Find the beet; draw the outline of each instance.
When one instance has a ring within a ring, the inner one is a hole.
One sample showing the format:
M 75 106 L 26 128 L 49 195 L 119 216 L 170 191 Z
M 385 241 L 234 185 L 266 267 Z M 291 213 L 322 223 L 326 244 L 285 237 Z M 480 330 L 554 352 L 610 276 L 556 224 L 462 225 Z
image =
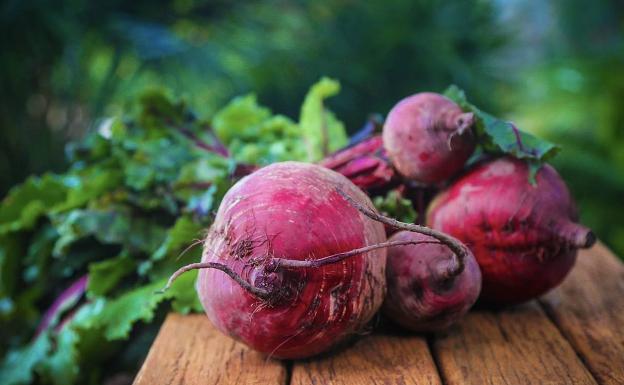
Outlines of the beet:
M 200 268 L 197 284 L 198 295 L 210 320 L 221 331 L 259 351 L 280 358 L 303 358 L 323 352 L 363 329 L 380 307 L 385 295 L 386 236 L 382 225 L 367 218 L 341 197 L 336 189 L 341 189 L 362 204 L 372 205 L 368 197 L 345 177 L 321 166 L 294 162 L 284 162 L 269 165 L 240 180 L 225 195 L 205 240 L 202 263 L 187 266 L 176 273 L 172 278 L 189 269 Z M 363 251 L 356 249 L 371 246 Z
M 569 272 L 575 261 L 577 249 L 590 247 L 595 242 L 595 236 L 588 228 L 576 223 L 577 213 L 568 189 L 555 170 L 550 165 L 543 165 L 537 173 L 535 186 L 530 183 L 528 164 L 506 156 L 477 166 L 434 199 L 428 210 L 427 223 L 432 227 L 450 234 L 465 242 L 473 252 L 480 266 L 483 277 L 482 299 L 486 302 L 497 304 L 511 304 L 524 302 L 540 295 L 559 284 Z
M 448 247 L 437 242 L 432 238 L 421 234 L 405 231 L 400 231 L 392 236 L 389 241 L 403 241 L 430 242 L 406 246 L 389 248 L 386 272 L 388 291 L 383 307 L 384 313 L 395 322 L 412 331 L 423 332 L 437 331 L 447 328 L 468 312 L 479 296 L 481 285 L 481 272 L 473 254 L 467 254 L 464 263 L 464 269 L 451 277 L 445 275 L 449 264 L 453 259 L 453 253 Z
M 393 235 L 387 244 L 400 245 L 389 249 L 388 255 L 393 255 L 392 260 L 388 259 L 388 295 L 383 309 L 398 323 L 412 330 L 427 331 L 443 329 L 451 324 L 468 311 L 478 296 L 481 285 L 481 274 L 473 256 L 468 247 L 452 236 L 420 225 L 404 223 L 384 216 L 356 201 L 339 190 L 342 196 L 361 212 L 370 218 L 397 229 L 406 230 Z
M 413 95 L 405 98 L 395 105 L 389 113 L 383 128 L 383 143 L 391 162 L 400 174 L 408 179 L 425 184 L 434 184 L 444 181 L 460 170 L 473 152 L 475 147 L 475 138 L 471 129 L 474 123 L 474 117 L 472 113 L 464 113 L 456 103 L 439 94 L 426 92 Z

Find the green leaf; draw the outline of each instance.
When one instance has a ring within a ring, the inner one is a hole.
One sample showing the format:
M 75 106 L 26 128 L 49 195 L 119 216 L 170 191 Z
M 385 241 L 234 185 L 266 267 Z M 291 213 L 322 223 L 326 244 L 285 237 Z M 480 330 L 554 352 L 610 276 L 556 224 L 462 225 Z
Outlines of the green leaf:
M 497 118 L 492 115 L 482 111 L 468 101 L 463 90 L 453 84 L 444 93 L 447 97 L 454 101 L 466 112 L 473 112 L 476 118 L 476 127 L 477 135 L 484 141 L 481 144 L 486 152 L 501 154 L 508 154 L 517 158 L 544 162 L 556 155 L 560 148 L 554 144 L 542 139 L 538 138 L 531 134 L 517 129 L 513 123 Z
M 209 156 L 209 157 L 198 159 L 184 166 L 180 172 L 179 178 L 175 181 L 173 195 L 185 205 L 184 211 L 196 214 L 196 219 L 208 219 L 208 215 L 214 207 L 214 203 L 218 201 L 223 194 L 230 188 L 234 181 L 230 176 L 234 170 L 236 165 L 234 161 L 230 160 L 226 160 L 220 157 Z
M 111 143 L 108 138 L 104 137 L 98 133 L 93 133 L 87 136 L 82 142 L 70 142 L 66 147 L 66 152 L 68 156 L 68 160 L 71 162 L 74 169 L 80 169 L 88 164 L 92 164 L 98 161 L 105 161 L 111 156 Z
M 325 108 L 324 104 L 324 100 L 337 94 L 340 89 L 340 84 L 336 81 L 329 78 L 323 77 L 320 81 L 313 85 L 306 96 L 303 104 L 301 110 L 299 122 L 303 139 L 306 145 L 308 161 L 314 162 L 320 160 L 326 155 L 343 147 L 348 144 L 348 138 L 343 124 L 336 118 L 332 112 Z
M 452 84 L 444 91 L 443 95 L 458 104 L 461 108 L 465 110 L 469 108 L 469 104 L 464 90 L 460 88 L 456 85 Z
M 175 182 L 176 188 L 183 188 L 187 186 L 192 187 L 193 184 L 208 183 L 214 183 L 222 179 L 227 178 L 230 165 L 228 161 L 221 157 L 216 157 L 212 156 L 197 159 L 184 165 L 179 172 L 177 180 Z
M 41 333 L 33 343 L 19 350 L 10 351 L 5 358 L 0 369 L 0 383 L 7 385 L 27 384 L 33 382 L 33 372 L 36 368 L 46 357 L 51 348 L 51 342 L 47 333 Z
M 304 153 L 298 128 L 296 124 L 290 119 L 281 115 L 272 116 L 270 110 L 258 104 L 255 95 L 246 95 L 233 100 L 215 115 L 212 124 L 217 135 L 228 147 L 230 152 L 238 162 L 258 164 L 262 164 L 291 159 L 301 159 Z
M 22 253 L 22 246 L 17 237 L 13 234 L 7 234 L 3 235 L 0 235 L 0 299 L 13 294 L 18 276 L 19 261 Z M 7 310 L 0 307 L 0 316 Z
M 166 282 L 166 279 L 132 290 L 112 300 L 99 298 L 82 306 L 62 328 L 54 336 L 55 344 L 52 348 L 47 337 L 43 342 L 48 342 L 44 351 L 32 358 L 33 363 L 26 368 L 22 365 L 11 375 L 30 373 L 30 377 L 24 381 L 15 383 L 27 383 L 31 381 L 33 369 L 49 382 L 56 384 L 74 383 L 87 373 L 79 372 L 89 365 L 96 365 L 111 354 L 115 350 L 111 342 L 128 338 L 133 327 L 138 321 L 151 322 L 158 307 L 163 301 L 171 300 L 173 309 L 178 312 L 201 311 L 201 306 L 193 286 L 196 275 L 194 271 L 180 277 L 165 294 L 154 294 L 155 290 L 162 288 Z M 21 360 L 34 354 L 28 353 L 36 350 L 36 345 L 30 345 L 18 356 Z M 0 379 L 4 379 L 4 373 L 0 370 Z M 8 368 L 11 362 L 4 362 Z
M 119 282 L 122 278 L 134 270 L 136 264 L 133 259 L 126 255 L 120 255 L 120 256 L 99 262 L 91 263 L 89 266 L 89 276 L 87 286 L 87 293 L 90 298 L 107 295 Z
M 48 272 L 46 268 L 49 264 L 51 257 L 51 253 L 54 244 L 58 238 L 58 234 L 56 230 L 49 222 L 38 228 L 38 231 L 29 239 L 27 253 L 21 264 L 25 267 L 22 275 L 25 283 L 35 283 L 44 277 Z
M 66 201 L 52 208 L 51 213 L 60 212 L 83 206 L 88 202 L 100 196 L 104 193 L 117 187 L 123 182 L 123 174 L 116 168 L 92 167 L 82 171 L 77 175 L 72 175 L 66 178 L 66 183 L 72 185 L 69 189 Z
M 195 289 L 195 283 L 197 276 L 197 271 L 191 271 L 179 277 L 169 290 L 165 294 L 169 296 L 172 300 L 172 307 L 174 311 L 184 314 L 191 312 L 199 312 L 203 311 L 199 298 Z
M 271 112 L 268 108 L 260 106 L 255 95 L 251 94 L 235 98 L 215 115 L 213 119 L 213 127 L 218 137 L 227 145 L 235 138 L 244 140 L 247 139 L 253 139 L 259 136 L 259 124 L 266 119 L 270 118 Z
M 67 194 L 67 187 L 60 178 L 51 174 L 47 174 L 42 177 L 31 177 L 23 184 L 13 188 L 6 197 L 0 204 L 0 234 L 6 233 L 11 231 L 28 230 L 34 226 L 39 218 L 47 212 L 54 205 L 64 201 Z
M 121 244 L 132 250 L 143 251 L 151 253 L 157 248 L 164 236 L 165 231 L 162 227 L 146 218 L 136 217 L 126 208 L 120 206 L 107 210 L 87 210 L 77 209 L 61 215 L 56 215 L 53 219 L 60 237 L 55 244 L 53 254 L 58 257 L 66 253 L 73 243 L 88 236 L 93 236 L 103 244 Z
M 190 198 L 187 208 L 188 211 L 196 213 L 198 216 L 203 217 L 207 216 L 212 208 L 214 203 L 214 198 L 217 188 L 214 184 L 205 191 Z
M 199 308 L 196 294 L 193 285 L 196 274 L 183 274 L 179 279 L 175 281 L 169 290 L 162 294 L 156 292 L 165 286 L 167 278 L 157 281 L 129 292 L 116 299 L 107 301 L 102 305 L 102 310 L 97 319 L 97 325 L 103 327 L 105 337 L 109 340 L 124 339 L 128 337 L 133 325 L 138 321 L 149 322 L 153 319 L 158 304 L 167 299 L 173 299 L 174 310 L 183 311 L 197 310 Z
M 75 383 L 80 371 L 79 363 L 80 361 L 78 349 L 78 345 L 81 337 L 77 331 L 69 325 L 65 325 L 56 336 L 55 341 L 56 342 L 53 353 L 47 357 L 42 361 L 41 368 L 37 370 L 54 385 L 62 385 L 70 383 Z
M 159 138 L 152 140 L 146 140 L 141 143 L 141 148 L 134 151 L 132 155 L 126 158 L 124 163 L 125 179 L 125 184 L 136 190 L 144 190 L 150 187 L 154 184 L 172 182 L 177 179 L 181 167 L 195 158 L 194 154 L 187 146 L 176 144 L 169 138 Z
M 90 302 L 83 305 L 67 319 L 60 329 L 52 335 L 55 341 L 54 348 L 40 364 L 36 370 L 45 381 L 54 384 L 82 383 L 93 374 L 94 369 L 98 368 L 101 364 L 110 358 L 117 348 L 117 344 L 106 341 L 103 334 L 103 329 L 98 325 L 97 320 L 103 308 L 99 303 Z
M 399 192 L 395 190 L 391 190 L 384 196 L 378 196 L 373 199 L 373 203 L 378 210 L 385 215 L 407 223 L 414 223 L 418 215 L 414 209 L 412 203 L 409 199 L 403 198 Z
M 140 320 L 147 322 L 151 321 L 154 315 L 154 311 L 163 298 L 155 294 L 155 291 L 162 287 L 159 281 L 132 291 L 123 295 L 116 299 L 108 301 L 99 298 L 102 311 L 96 321 L 98 325 L 104 328 L 104 334 L 107 340 L 123 339 L 127 339 L 134 323 Z
M 177 219 L 177 220 L 173 227 L 168 230 L 167 235 L 164 241 L 154 253 L 152 257 L 154 260 L 158 260 L 162 259 L 166 256 L 173 256 L 184 248 L 191 246 L 201 235 L 202 226 L 194 221 L 190 216 L 184 215 Z
M 169 124 L 180 124 L 185 118 L 186 107 L 184 103 L 175 103 L 161 90 L 151 90 L 146 92 L 140 97 L 141 111 L 138 121 L 141 126 L 146 129 L 153 129 L 160 128 Z

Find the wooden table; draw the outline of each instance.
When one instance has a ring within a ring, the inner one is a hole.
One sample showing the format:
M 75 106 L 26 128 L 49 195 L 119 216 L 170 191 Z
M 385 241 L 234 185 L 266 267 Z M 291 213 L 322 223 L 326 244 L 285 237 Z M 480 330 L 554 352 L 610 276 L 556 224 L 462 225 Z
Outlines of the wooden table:
M 180 384 L 261 384 L 265 385 L 304 384 L 520 384 L 624 384 L 624 265 L 603 245 L 598 244 L 590 250 L 580 252 L 576 266 L 562 286 L 537 301 L 502 311 L 474 310 L 450 331 L 430 336 L 422 336 L 379 331 L 364 337 L 342 351 L 313 359 L 293 362 L 268 359 L 216 331 L 204 315 L 183 316 L 172 314 L 168 317 L 135 381 L 137 385 Z

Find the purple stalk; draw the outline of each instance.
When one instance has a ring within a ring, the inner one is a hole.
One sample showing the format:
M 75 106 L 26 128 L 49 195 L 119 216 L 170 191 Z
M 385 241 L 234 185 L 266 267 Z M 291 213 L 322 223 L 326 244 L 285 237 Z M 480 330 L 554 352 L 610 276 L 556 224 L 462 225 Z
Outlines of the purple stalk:
M 378 114 L 372 114 L 367 120 L 362 128 L 351 136 L 349 143 L 345 148 L 345 149 L 353 146 L 367 139 L 372 136 L 375 132 L 380 131 L 383 124 L 383 118 Z
M 524 152 L 525 151 L 523 145 L 520 135 L 520 133 L 515 124 L 511 123 L 510 122 L 512 130 L 516 138 L 517 145 L 520 151 Z
M 205 150 L 209 152 L 215 153 L 224 157 L 229 157 L 229 152 L 219 141 L 217 145 L 210 145 L 204 141 L 196 135 L 190 130 L 184 127 L 178 127 L 179 131 L 185 136 L 191 140 L 197 147 Z
M 85 293 L 88 279 L 88 275 L 84 275 L 75 281 L 57 297 L 50 307 L 45 312 L 38 326 L 35 334 L 35 338 L 43 331 L 50 327 L 52 323 L 56 321 L 60 316 L 64 312 L 75 305 L 82 296 Z

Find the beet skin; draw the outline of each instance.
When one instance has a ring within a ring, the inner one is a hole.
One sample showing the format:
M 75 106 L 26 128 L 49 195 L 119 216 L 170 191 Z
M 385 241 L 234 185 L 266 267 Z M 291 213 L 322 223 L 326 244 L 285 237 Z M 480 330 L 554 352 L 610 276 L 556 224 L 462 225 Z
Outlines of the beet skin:
M 303 358 L 323 352 L 361 330 L 381 306 L 385 293 L 386 248 L 381 248 L 320 267 L 310 268 L 295 268 L 275 267 L 274 259 L 313 260 L 386 241 L 383 226 L 360 213 L 337 193 L 338 188 L 366 206 L 373 206 L 368 197 L 345 177 L 321 166 L 294 162 L 283 162 L 267 166 L 242 179 L 230 189 L 224 197 L 205 241 L 202 262 L 217 262 L 227 266 L 252 286 L 270 294 L 261 298 L 246 290 L 222 271 L 206 268 L 199 271 L 197 291 L 206 312 L 213 324 L 223 332 L 259 351 L 278 358 Z
M 543 165 L 536 175 L 536 186 L 530 183 L 528 165 L 523 161 L 507 157 L 484 163 L 476 167 L 435 198 L 429 208 L 427 222 L 429 226 L 454 236 L 464 242 L 474 253 L 483 274 L 483 285 L 481 296 L 485 302 L 497 304 L 511 304 L 524 302 L 540 295 L 559 284 L 571 269 L 575 261 L 577 249 L 591 246 L 595 240 L 593 233 L 585 227 L 576 223 L 577 213 L 568 189 L 555 170 L 549 165 Z

